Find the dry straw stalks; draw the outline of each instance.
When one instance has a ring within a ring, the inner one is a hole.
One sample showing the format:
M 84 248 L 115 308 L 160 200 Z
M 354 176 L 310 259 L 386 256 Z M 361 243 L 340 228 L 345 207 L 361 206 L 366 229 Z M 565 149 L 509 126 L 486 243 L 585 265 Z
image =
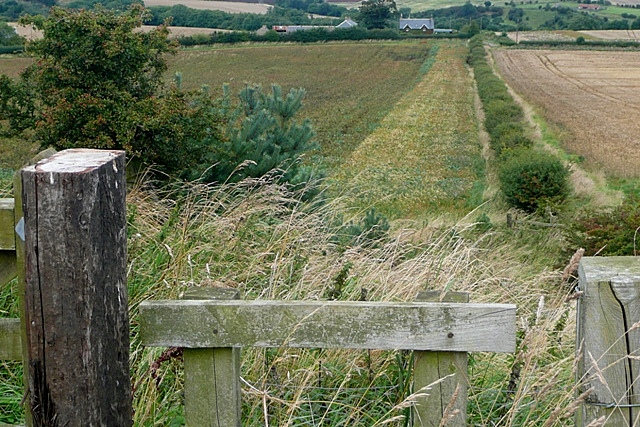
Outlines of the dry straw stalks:
M 169 425 L 180 421 L 182 414 L 182 372 L 178 358 L 157 366 L 155 381 L 149 371 L 162 350 L 144 349 L 137 338 L 136 321 L 138 303 L 147 298 L 178 298 L 185 289 L 195 286 L 225 286 L 237 288 L 244 299 L 323 299 L 411 301 L 421 289 L 470 292 L 472 301 L 516 303 L 520 323 L 516 355 L 471 354 L 469 372 L 469 425 L 554 426 L 571 425 L 571 416 L 584 396 L 575 397 L 574 376 L 574 302 L 564 302 L 571 290 L 561 279 L 561 271 L 546 267 L 559 239 L 556 230 L 532 230 L 495 227 L 480 231 L 468 217 L 455 224 L 430 227 L 404 222 L 378 242 L 338 243 L 339 225 L 360 218 L 364 212 L 350 212 L 336 199 L 301 204 L 300 193 L 292 191 L 268 178 L 214 186 L 191 182 L 171 189 L 158 189 L 149 184 L 138 184 L 129 193 L 129 272 L 131 316 L 133 324 L 132 357 L 135 389 L 134 400 L 136 425 Z M 405 425 L 407 413 L 418 391 L 411 392 L 411 355 L 405 352 L 309 350 L 243 349 L 244 425 L 318 425 L 339 426 Z

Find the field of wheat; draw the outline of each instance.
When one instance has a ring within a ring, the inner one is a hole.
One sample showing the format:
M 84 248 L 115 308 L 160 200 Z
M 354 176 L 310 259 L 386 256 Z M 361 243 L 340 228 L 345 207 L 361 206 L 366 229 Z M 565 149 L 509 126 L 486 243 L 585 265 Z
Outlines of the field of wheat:
M 509 85 L 535 107 L 544 118 L 562 132 L 562 140 L 567 150 L 585 159 L 586 164 L 603 170 L 612 177 L 635 178 L 640 177 L 640 123 L 636 119 L 640 109 L 640 75 L 636 72 L 640 66 L 640 52 L 620 51 L 501 50 L 494 50 L 494 57 L 498 70 Z

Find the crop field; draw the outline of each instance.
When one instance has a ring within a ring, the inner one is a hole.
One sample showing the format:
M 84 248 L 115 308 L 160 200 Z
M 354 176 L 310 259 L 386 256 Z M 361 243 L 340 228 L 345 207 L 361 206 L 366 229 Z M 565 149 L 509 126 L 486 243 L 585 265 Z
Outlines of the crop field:
M 247 84 L 260 84 L 266 89 L 272 84 L 278 84 L 285 90 L 302 87 L 306 90 L 306 97 L 300 115 L 311 120 L 321 147 L 321 153 L 329 167 L 339 163 L 372 131 L 399 99 L 413 88 L 417 82 L 420 68 L 428 57 L 432 47 L 430 43 L 406 42 L 396 43 L 337 43 L 306 45 L 256 45 L 184 50 L 170 60 L 170 75 L 176 72 L 182 73 L 182 87 L 186 89 L 199 88 L 204 84 L 209 86 L 212 93 L 222 94 L 222 84 L 229 84 L 231 91 L 235 94 Z
M 517 92 L 534 105 L 542 116 L 564 133 L 563 141 L 567 150 L 585 159 L 588 165 L 601 169 L 611 176 L 626 178 L 636 178 L 640 176 L 640 123 L 636 119 L 640 109 L 640 75 L 636 72 L 640 64 L 640 52 L 617 51 L 494 50 L 494 56 L 496 64 L 505 81 Z
M 266 86 L 276 82 L 284 88 L 302 87 L 307 90 L 306 106 L 302 114 L 312 119 L 320 141 L 322 157 L 340 183 L 339 188 L 358 193 L 356 205 L 364 208 L 374 205 L 390 216 L 423 216 L 428 208 L 455 203 L 465 204 L 475 183 L 477 173 L 482 164 L 475 117 L 472 80 L 464 64 L 466 49 L 463 43 L 410 43 L 329 44 L 306 46 L 261 46 L 184 51 L 171 61 L 171 69 L 182 72 L 183 86 L 191 88 L 206 83 L 214 90 L 227 81 L 236 91 L 248 83 L 258 83 Z M 421 68 L 428 74 L 417 86 Z

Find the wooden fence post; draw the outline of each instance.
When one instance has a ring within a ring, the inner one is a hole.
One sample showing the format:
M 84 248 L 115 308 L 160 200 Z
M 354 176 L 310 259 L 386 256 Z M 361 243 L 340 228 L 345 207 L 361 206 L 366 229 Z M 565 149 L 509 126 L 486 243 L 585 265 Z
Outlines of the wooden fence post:
M 583 293 L 578 303 L 577 332 L 578 369 L 577 376 L 579 393 L 589 393 L 577 416 L 577 426 L 582 427 L 603 416 L 606 420 L 605 426 L 618 427 L 628 427 L 637 425 L 640 415 L 640 257 L 582 257 L 579 268 L 579 287 Z
M 131 384 L 129 374 L 129 328 L 126 275 L 125 155 L 120 151 L 74 149 L 65 150 L 20 171 L 24 233 L 18 237 L 24 240 L 25 253 L 24 258 L 23 322 L 26 335 L 22 344 L 26 347 L 25 373 L 31 419 L 27 422 L 37 426 L 130 426 L 132 422 Z
M 468 357 L 466 352 L 418 351 L 414 351 L 414 392 L 419 392 L 419 390 L 448 375 L 452 376 L 435 385 L 431 390 L 425 392 L 429 395 L 417 398 L 412 414 L 412 426 L 417 427 L 439 427 L 444 416 L 448 419 L 444 425 L 454 427 L 466 427 L 467 388 L 468 383 L 467 370 Z M 461 292 L 449 292 L 442 295 L 437 290 L 418 293 L 415 301 L 469 303 L 469 294 Z
M 241 348 L 184 348 L 185 398 L 185 417 L 186 425 L 190 427 L 240 427 L 241 423 L 240 352 Z M 228 288 L 203 287 L 189 289 L 182 299 L 197 300 L 230 300 L 239 299 L 239 293 L 236 289 Z

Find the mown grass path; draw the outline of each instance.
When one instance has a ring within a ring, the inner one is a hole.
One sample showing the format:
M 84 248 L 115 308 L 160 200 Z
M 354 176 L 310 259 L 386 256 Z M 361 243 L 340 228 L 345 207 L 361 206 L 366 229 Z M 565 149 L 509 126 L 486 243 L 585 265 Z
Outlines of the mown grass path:
M 482 192 L 484 165 L 478 134 L 477 121 L 474 105 L 474 88 L 471 75 L 465 63 L 466 47 L 462 42 L 449 42 L 440 44 L 429 68 L 415 88 L 399 100 L 377 129 L 368 136 L 334 174 L 337 187 L 347 189 L 346 197 L 355 205 L 362 208 L 374 207 L 392 218 L 422 218 L 443 209 L 463 214 L 474 206 L 473 198 Z

